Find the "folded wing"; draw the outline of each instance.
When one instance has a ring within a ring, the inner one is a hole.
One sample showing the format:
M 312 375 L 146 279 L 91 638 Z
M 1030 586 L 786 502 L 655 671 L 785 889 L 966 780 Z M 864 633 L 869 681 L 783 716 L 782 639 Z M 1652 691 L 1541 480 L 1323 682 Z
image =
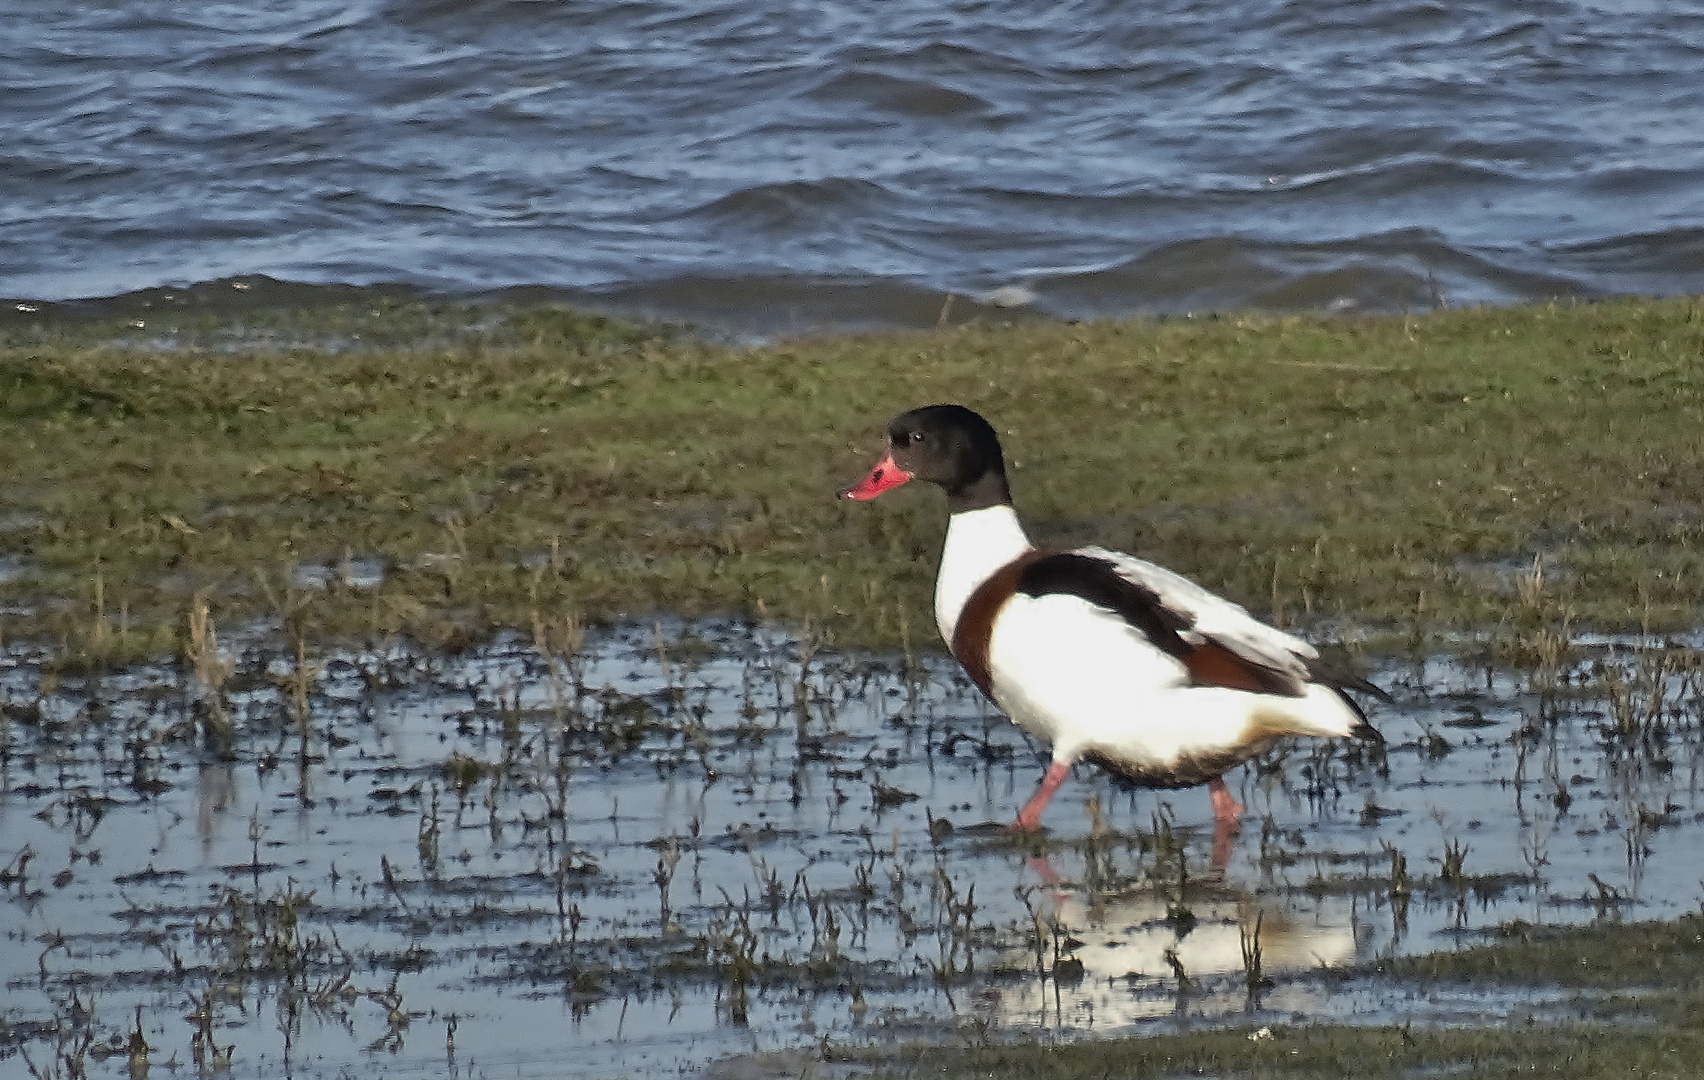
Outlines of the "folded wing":
M 1338 689 L 1351 688 L 1384 696 L 1382 691 L 1361 679 L 1328 668 L 1310 643 L 1256 620 L 1245 609 L 1164 568 L 1125 554 L 1093 546 L 1036 558 L 1024 568 L 1016 591 L 1032 596 L 1068 593 L 1120 617 L 1151 644 L 1182 662 L 1195 683 L 1291 697 L 1303 696 L 1310 681 Z

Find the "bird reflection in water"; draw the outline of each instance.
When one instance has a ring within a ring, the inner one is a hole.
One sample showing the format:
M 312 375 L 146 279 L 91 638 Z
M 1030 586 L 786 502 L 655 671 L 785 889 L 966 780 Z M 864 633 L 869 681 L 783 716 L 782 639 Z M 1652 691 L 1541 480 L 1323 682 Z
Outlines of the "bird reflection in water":
M 997 985 L 981 999 L 991 1021 L 1047 1027 L 1114 1026 L 1164 1018 L 1307 1007 L 1325 991 L 1306 979 L 1272 983 L 1273 976 L 1339 968 L 1355 961 L 1357 932 L 1353 906 L 1253 890 L 1231 880 L 1225 869 L 1231 837 L 1215 834 L 1210 864 L 1192 876 L 1187 843 L 1171 830 L 1167 815 L 1156 813 L 1154 832 L 1141 838 L 1141 873 L 1115 872 L 1111 856 L 1130 842 L 1108 828 L 1093 798 L 1089 800 L 1090 832 L 1076 847 L 1082 856 L 1080 879 L 1068 881 L 1058 866 L 1076 868 L 1063 849 L 1029 855 L 1024 866 L 1040 883 L 1016 887 L 1033 921 L 1029 941 L 1001 953 L 998 968 L 1034 976 Z

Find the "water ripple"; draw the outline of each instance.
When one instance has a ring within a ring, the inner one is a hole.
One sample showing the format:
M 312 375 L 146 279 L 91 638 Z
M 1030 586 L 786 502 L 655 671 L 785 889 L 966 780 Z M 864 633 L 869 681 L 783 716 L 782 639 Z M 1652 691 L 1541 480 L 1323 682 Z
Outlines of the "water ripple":
M 1697 242 L 1704 210 L 1704 4 L 1398 0 L 1168 0 L 1136 10 L 1105 0 L 995 4 L 974 0 L 828 0 L 814 5 L 646 0 L 568 4 L 513 0 L 175 5 L 158 0 L 56 11 L 0 0 L 0 121 L 10 135 L 0 161 L 0 295 L 34 300 L 97 296 L 247 273 L 322 285 L 398 282 L 459 293 L 532 285 L 617 295 L 648 310 L 738 324 L 792 320 L 792 301 L 726 282 L 766 282 L 787 297 L 822 286 L 808 310 L 828 324 L 932 319 L 942 299 L 1014 287 L 1058 315 L 1240 305 L 1395 308 L 1624 292 L 1704 292 Z M 732 307 L 673 306 L 704 293 Z

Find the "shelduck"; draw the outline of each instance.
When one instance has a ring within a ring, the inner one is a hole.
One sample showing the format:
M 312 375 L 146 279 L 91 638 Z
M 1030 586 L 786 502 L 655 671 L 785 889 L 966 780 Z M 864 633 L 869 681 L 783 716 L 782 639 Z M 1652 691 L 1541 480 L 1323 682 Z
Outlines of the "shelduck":
M 1252 618 L 1245 609 L 1158 565 L 1096 546 L 1056 552 L 1033 546 L 1015 514 L 998 436 L 982 415 L 959 405 L 933 405 L 903 413 L 888 424 L 888 451 L 861 481 L 839 492 L 841 499 L 868 501 L 915 478 L 945 489 L 950 516 L 935 589 L 935 614 L 940 633 L 970 678 L 1009 718 L 1052 747 L 1052 761 L 1033 797 L 1020 809 L 1014 829 L 1036 830 L 1047 804 L 1078 761 L 1096 764 L 1139 786 L 1168 789 L 1207 784 L 1221 841 L 1243 812 L 1221 777 L 1283 736 L 1344 737 L 1383 742 L 1348 690 L 1388 699 L 1377 686 L 1324 665 L 1311 644 Z

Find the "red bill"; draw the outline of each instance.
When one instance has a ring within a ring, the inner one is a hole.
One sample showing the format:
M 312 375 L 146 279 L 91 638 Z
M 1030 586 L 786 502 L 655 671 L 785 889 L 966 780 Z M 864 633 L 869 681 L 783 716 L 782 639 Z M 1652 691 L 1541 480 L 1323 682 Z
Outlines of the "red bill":
M 838 498 L 859 501 L 872 500 L 884 492 L 901 485 L 912 479 L 912 474 L 901 469 L 894 463 L 891 451 L 876 464 L 865 478 L 856 484 L 841 490 L 838 494 Z

